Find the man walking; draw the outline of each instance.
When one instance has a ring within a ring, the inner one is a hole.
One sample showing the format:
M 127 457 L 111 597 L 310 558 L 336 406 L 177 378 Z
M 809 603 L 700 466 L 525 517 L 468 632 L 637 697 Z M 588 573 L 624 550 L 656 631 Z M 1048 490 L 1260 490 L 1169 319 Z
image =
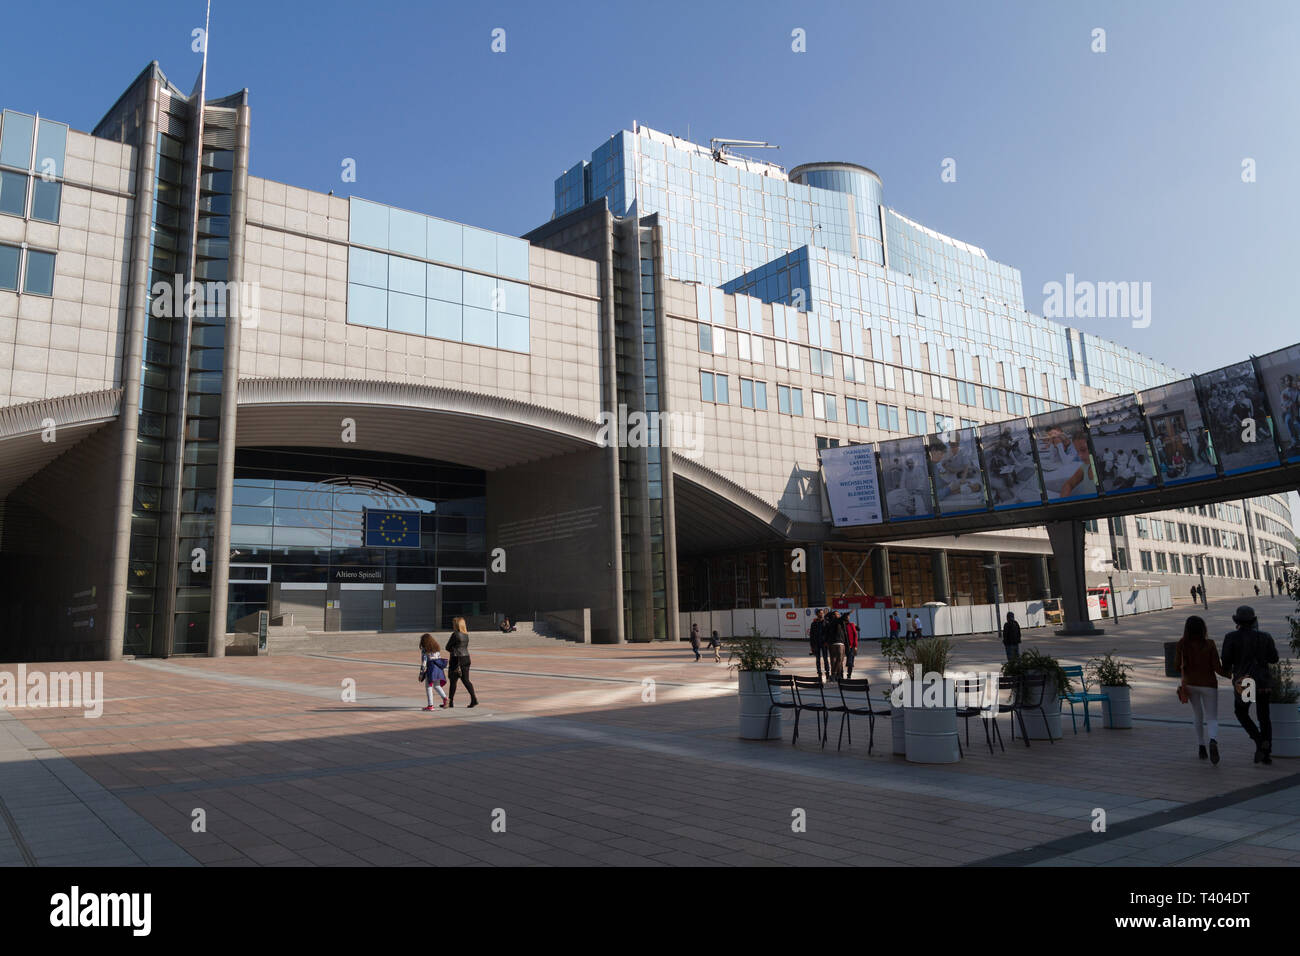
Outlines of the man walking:
M 831 611 L 828 629 L 825 639 L 830 651 L 830 675 L 832 680 L 838 681 L 843 678 L 843 672 L 846 636 L 845 620 L 838 611 Z
M 699 627 L 697 623 L 693 623 L 690 631 L 689 640 L 690 646 L 695 656 L 694 660 L 697 662 L 701 659 L 700 650 L 700 638 Z
M 825 624 L 823 610 L 819 608 L 815 612 L 814 617 L 809 629 L 809 636 L 811 653 L 815 660 L 818 679 L 823 681 L 822 662 L 823 635 Z
M 1224 636 L 1221 657 L 1224 676 L 1231 676 L 1234 693 L 1234 712 L 1238 721 L 1256 745 L 1254 762 L 1271 764 L 1271 721 L 1269 711 L 1269 695 L 1271 684 L 1270 665 L 1278 662 L 1278 652 L 1272 635 L 1258 630 L 1258 622 L 1253 607 L 1242 605 L 1231 618 L 1238 627 Z M 1250 718 L 1250 705 L 1254 702 L 1258 724 Z
M 846 677 L 852 680 L 853 669 L 858 647 L 858 628 L 850 616 L 845 621 L 846 640 L 845 649 L 845 657 Z
M 1007 612 L 1006 621 L 1002 629 L 1002 641 L 1004 645 L 1007 661 L 1015 661 L 1019 656 L 1019 648 L 1021 641 L 1021 632 L 1020 627 L 1014 616 L 1014 612 Z

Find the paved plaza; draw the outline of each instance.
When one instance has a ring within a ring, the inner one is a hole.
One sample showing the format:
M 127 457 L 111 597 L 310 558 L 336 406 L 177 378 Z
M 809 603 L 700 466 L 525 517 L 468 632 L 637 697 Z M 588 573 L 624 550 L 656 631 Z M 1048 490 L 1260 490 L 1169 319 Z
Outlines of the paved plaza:
M 737 739 L 736 678 L 707 654 L 701 663 L 682 645 L 493 647 L 492 635 L 474 634 L 471 646 L 481 707 L 425 712 L 415 652 L 393 649 L 391 640 L 284 657 L 148 660 L 81 665 L 104 670 L 104 715 L 90 720 L 74 709 L 0 709 L 0 865 L 91 865 L 1285 865 L 1300 862 L 1300 760 L 1253 765 L 1253 746 L 1232 718 L 1230 688 L 1220 682 L 1221 765 L 1198 761 L 1188 708 L 1176 702 L 1174 681 L 1163 676 L 1162 642 L 1178 637 L 1187 608 L 1122 620 L 1099 638 L 1061 638 L 1046 629 L 1025 632 L 1025 642 L 1076 664 L 1112 648 L 1136 665 L 1133 730 L 1071 731 L 1067 707 L 1064 739 L 1025 746 L 1001 723 L 1007 748 L 990 756 L 976 721 L 964 760 L 954 765 L 920 766 L 891 755 L 889 721 L 877 722 L 875 753 L 868 755 L 866 721 L 856 723 L 853 744 L 836 753 L 834 736 L 822 751 L 809 721 L 799 740 L 756 742 Z M 957 639 L 957 665 L 973 669 L 1000 664 L 1002 647 L 987 636 Z M 1264 597 L 1254 604 L 1285 655 L 1289 601 Z M 1227 629 L 1236 601 L 1211 602 L 1207 616 L 1216 639 Z M 866 641 L 857 662 L 875 684 L 884 676 L 877 644 Z M 813 673 L 806 645 L 786 644 L 791 671 Z M 1091 831 L 1094 808 L 1106 810 L 1107 832 Z M 806 816 L 806 832 L 791 829 L 799 810 Z

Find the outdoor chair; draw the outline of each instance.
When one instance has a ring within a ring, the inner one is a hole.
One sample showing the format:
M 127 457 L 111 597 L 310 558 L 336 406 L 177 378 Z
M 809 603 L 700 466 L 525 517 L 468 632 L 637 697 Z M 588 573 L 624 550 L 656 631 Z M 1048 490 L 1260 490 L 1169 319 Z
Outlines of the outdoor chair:
M 1026 746 L 1029 746 L 1029 737 L 1024 720 L 1024 712 L 1037 710 L 1041 716 L 1047 729 L 1049 742 L 1054 744 L 1054 739 L 1051 735 L 1045 708 L 1047 678 L 1044 674 L 1024 675 L 1019 681 L 1012 709 L 1014 715 L 1019 719 Z
M 827 733 L 829 708 L 825 699 L 823 682 L 817 677 L 793 675 L 792 679 L 794 687 L 796 704 L 796 728 L 795 733 L 797 737 L 799 717 L 802 711 L 812 711 L 817 721 L 819 739 L 824 749 Z
M 792 746 L 798 734 L 798 719 L 797 700 L 794 689 L 792 676 L 769 672 L 765 675 L 771 701 L 768 713 L 769 722 L 773 710 L 794 710 L 796 716 L 794 733 L 792 739 Z
M 985 701 L 987 681 L 982 678 L 956 680 L 955 685 L 956 707 L 956 716 L 964 721 L 967 746 L 969 743 L 969 721 L 972 717 L 979 718 L 983 727 L 990 753 L 993 754 L 993 734 L 997 732 L 1000 745 L 1001 739 L 996 720 L 997 713 L 994 709 L 997 699 Z M 990 723 L 994 727 L 990 730 Z
M 843 741 L 844 732 L 847 725 L 850 746 L 852 746 L 851 725 L 851 716 L 866 716 L 869 724 L 869 742 L 868 753 L 871 754 L 874 743 L 874 717 L 879 716 L 890 716 L 891 710 L 875 710 L 870 699 L 869 681 L 865 679 L 842 679 L 838 684 L 842 705 L 831 709 L 842 714 L 838 748 Z
M 1077 735 L 1077 725 L 1075 721 L 1075 704 L 1082 704 L 1085 731 L 1090 733 L 1090 725 L 1089 706 L 1091 701 L 1108 702 L 1108 695 L 1104 693 L 1090 693 L 1087 688 L 1087 682 L 1084 676 L 1084 670 L 1080 664 L 1062 667 L 1068 677 L 1077 682 L 1079 690 L 1061 694 L 1061 699 L 1069 703 L 1073 730 Z

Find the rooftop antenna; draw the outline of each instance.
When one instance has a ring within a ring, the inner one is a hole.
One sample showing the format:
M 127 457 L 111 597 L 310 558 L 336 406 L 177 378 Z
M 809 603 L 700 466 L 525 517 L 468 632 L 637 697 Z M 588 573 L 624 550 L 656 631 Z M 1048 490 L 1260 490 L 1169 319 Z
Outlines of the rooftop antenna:
M 743 147 L 747 149 L 779 149 L 779 146 L 762 141 L 758 141 L 718 138 L 710 138 L 710 148 L 715 161 L 725 163 L 731 147 Z

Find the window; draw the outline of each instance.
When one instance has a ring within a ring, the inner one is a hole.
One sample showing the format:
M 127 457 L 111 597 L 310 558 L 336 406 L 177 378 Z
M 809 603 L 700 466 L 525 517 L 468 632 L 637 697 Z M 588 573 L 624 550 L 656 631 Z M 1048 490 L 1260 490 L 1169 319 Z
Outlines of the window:
M 7 245 L 0 245 L 0 290 L 17 291 L 18 285 L 19 263 L 21 251 L 19 247 Z
M 727 375 L 714 375 L 715 385 L 715 401 L 720 404 L 729 404 Z
M 1155 556 L 1156 560 L 1156 570 L 1163 573 L 1168 571 L 1167 558 L 1166 553 L 1161 552 L 1157 552 Z
M 768 407 L 767 400 L 766 383 L 759 381 L 753 382 L 754 394 L 754 404 L 756 409 L 766 411 Z
M 1137 537 L 1145 539 L 1150 537 L 1149 526 L 1149 519 L 1142 517 L 1135 518 Z
M 1127 571 L 1129 568 L 1127 549 L 1123 547 L 1118 547 L 1115 553 L 1116 569 L 1122 571 Z
M 32 219 L 58 224 L 61 199 L 61 184 L 56 181 L 46 181 L 38 177 L 34 177 L 31 215 Z
M 906 411 L 907 424 L 909 433 L 915 435 L 922 435 L 927 434 L 927 416 L 925 412 L 908 408 Z
M 813 417 L 820 420 L 826 420 L 826 409 L 825 394 L 814 390 L 812 393 L 813 401 Z
M 713 374 L 709 372 L 701 371 L 700 375 L 701 379 L 701 401 L 710 403 L 714 401 L 714 378 Z
M 712 353 L 712 326 L 700 323 L 698 326 L 699 338 L 699 351 L 708 353 Z
M 1141 569 L 1148 572 L 1153 571 L 1152 552 L 1143 550 L 1139 552 Z
M 754 408 L 754 385 L 753 381 L 742 377 L 740 380 L 740 402 L 743 408 Z
M 53 253 L 44 252 L 28 249 L 26 259 L 26 266 L 24 276 L 24 292 L 46 296 L 52 296 L 53 290 L 54 265 L 55 257 Z
M 1179 522 L 1178 525 L 1179 540 L 1184 543 L 1189 542 L 1188 526 L 1184 523 Z
M 816 439 L 817 450 L 820 451 L 829 448 L 835 448 L 840 446 L 840 440 L 836 438 L 832 438 L 818 435 Z
M 0 170 L 0 213 L 21 217 L 25 215 L 28 177 L 18 173 Z
M 892 431 L 899 431 L 899 423 L 898 410 L 896 406 L 888 405 L 877 402 L 877 422 L 878 426 L 881 430 Z

